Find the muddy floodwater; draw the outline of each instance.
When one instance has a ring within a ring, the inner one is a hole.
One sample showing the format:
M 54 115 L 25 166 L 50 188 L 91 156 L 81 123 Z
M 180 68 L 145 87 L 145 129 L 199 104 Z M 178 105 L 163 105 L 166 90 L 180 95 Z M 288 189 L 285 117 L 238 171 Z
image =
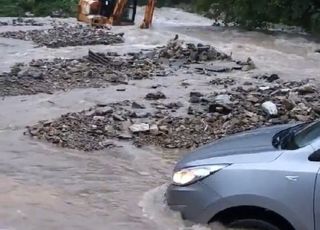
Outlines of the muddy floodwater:
M 0 98 L 0 229 L 6 230 L 75 229 L 115 229 L 119 230 L 162 229 L 170 230 L 197 229 L 208 229 L 197 225 L 186 227 L 179 214 L 169 211 L 164 202 L 165 185 L 170 182 L 171 173 L 175 162 L 183 155 L 184 151 L 178 150 L 164 150 L 160 148 L 150 147 L 137 148 L 126 142 L 117 142 L 115 148 L 90 153 L 57 148 L 49 144 L 37 141 L 23 135 L 26 126 L 41 120 L 56 118 L 62 114 L 73 111 L 80 111 L 102 101 L 108 103 L 129 99 L 139 101 L 149 92 L 152 85 L 160 84 L 168 102 L 182 101 L 186 102 L 190 89 L 208 93 L 213 88 L 208 86 L 206 77 L 195 75 L 186 77 L 181 73 L 173 78 L 158 78 L 139 81 L 131 81 L 124 92 L 117 92 L 118 86 L 112 86 L 102 89 L 76 89 L 65 92 L 59 92 L 49 95 L 43 94 Z M 258 68 L 253 71 L 275 73 L 288 80 L 310 78 L 320 79 L 320 54 L 314 51 L 320 48 L 320 44 L 306 36 L 297 34 L 248 32 L 211 26 L 211 20 L 171 8 L 156 10 L 154 26 L 149 30 L 139 30 L 138 26 L 116 27 L 113 31 L 125 33 L 125 43 L 107 46 L 100 45 L 51 49 L 42 47 L 38 48 L 31 42 L 0 38 L 0 72 L 7 71 L 15 62 L 28 62 L 33 59 L 61 57 L 70 58 L 86 55 L 89 48 L 95 51 L 104 52 L 108 51 L 127 52 L 163 45 L 177 34 L 184 40 L 212 45 L 238 59 L 251 57 Z M 34 29 L 34 27 L 1 26 L 0 32 L 21 29 Z M 237 76 L 245 81 L 249 77 L 244 73 L 235 72 L 227 74 Z M 192 86 L 187 90 L 181 86 L 181 82 L 187 80 Z M 38 19 L 46 23 L 42 28 L 49 27 L 51 19 L 43 18 Z M 73 18 L 64 21 L 74 22 Z M 140 20 L 142 12 L 140 8 L 139 12 Z

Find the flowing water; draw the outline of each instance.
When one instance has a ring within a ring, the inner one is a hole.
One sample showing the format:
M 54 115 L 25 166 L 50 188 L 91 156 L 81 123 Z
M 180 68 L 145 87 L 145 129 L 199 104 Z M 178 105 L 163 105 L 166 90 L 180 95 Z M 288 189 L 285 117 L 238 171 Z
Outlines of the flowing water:
M 126 92 L 116 92 L 116 86 L 111 86 L 105 89 L 78 89 L 67 92 L 58 92 L 52 95 L 44 95 L 22 96 L 2 98 L 0 104 L 0 229 L 16 230 L 25 229 L 127 229 L 135 230 L 142 229 L 164 229 L 168 230 L 187 229 L 206 229 L 206 227 L 195 225 L 187 228 L 178 214 L 170 211 L 164 201 L 164 194 L 174 163 L 183 154 L 178 151 L 166 151 L 156 148 L 136 148 L 128 143 L 115 143 L 120 147 L 91 153 L 62 149 L 31 139 L 23 135 L 24 127 L 44 119 L 53 119 L 66 112 L 77 111 L 90 107 L 98 101 L 111 102 L 128 99 L 138 101 L 149 91 L 151 85 L 160 83 L 164 86 L 161 90 L 169 97 L 168 101 L 186 100 L 187 91 L 180 84 L 183 79 L 192 82 L 191 89 L 202 91 L 213 90 L 206 84 L 207 78 L 195 75 L 187 78 L 181 74 L 173 78 L 158 78 L 153 80 L 137 81 L 126 86 Z M 87 54 L 88 48 L 98 51 L 108 51 L 127 52 L 162 45 L 176 34 L 188 41 L 210 44 L 227 53 L 232 53 L 235 58 L 245 59 L 250 56 L 258 67 L 257 72 L 274 72 L 287 79 L 320 78 L 319 62 L 320 54 L 314 52 L 320 45 L 306 36 L 281 33 L 265 34 L 257 32 L 248 32 L 231 29 L 211 27 L 211 20 L 175 9 L 165 8 L 156 11 L 154 26 L 149 30 L 141 30 L 134 26 L 113 28 L 116 31 L 125 32 L 126 43 L 118 45 L 62 48 L 58 49 L 37 48 L 30 42 L 0 38 L 0 47 L 2 55 L 0 57 L 0 71 L 7 71 L 14 62 L 27 62 L 35 58 L 78 57 Z M 31 28 L 14 28 L 10 27 L 0 27 L 0 31 Z M 246 74 L 240 77 L 246 79 Z M 44 17 L 43 21 L 48 22 Z

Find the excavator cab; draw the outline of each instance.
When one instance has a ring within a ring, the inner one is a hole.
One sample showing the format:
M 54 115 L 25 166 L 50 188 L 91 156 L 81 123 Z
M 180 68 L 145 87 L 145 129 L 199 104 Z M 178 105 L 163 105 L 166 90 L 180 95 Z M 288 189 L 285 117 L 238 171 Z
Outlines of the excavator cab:
M 135 20 L 137 4 L 137 0 L 135 0 L 119 1 L 121 5 L 117 5 L 118 1 L 114 0 L 100 0 L 100 15 L 103 17 L 108 18 L 112 18 L 114 15 L 114 12 L 117 6 L 122 8 L 117 10 L 117 13 L 119 14 L 115 15 L 115 16 L 118 20 L 112 24 L 121 25 L 133 25 Z M 122 12 L 123 13 L 118 12 L 121 10 Z
M 128 1 L 124 10 L 121 21 L 122 24 L 131 24 L 133 25 L 135 21 L 136 13 L 137 4 L 137 0 L 128 0 Z
M 137 5 L 137 0 L 80 0 L 78 6 L 78 12 L 77 17 L 78 21 L 85 22 L 95 26 L 112 25 L 133 25 L 135 20 Z M 145 16 L 142 28 L 148 28 L 151 23 L 156 0 L 149 0 L 146 9 Z M 145 25 L 147 21 L 148 26 Z M 150 9 L 151 6 L 153 9 Z

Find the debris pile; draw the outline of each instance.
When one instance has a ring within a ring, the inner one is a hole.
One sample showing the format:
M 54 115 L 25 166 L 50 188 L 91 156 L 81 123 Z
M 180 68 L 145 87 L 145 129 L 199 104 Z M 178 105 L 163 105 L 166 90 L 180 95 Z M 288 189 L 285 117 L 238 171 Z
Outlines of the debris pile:
M 255 65 L 251 58 L 249 58 L 245 61 L 241 61 L 233 60 L 231 56 L 219 51 L 214 47 L 210 45 L 199 44 L 189 43 L 185 43 L 185 41 L 178 39 L 178 35 L 176 38 L 169 41 L 166 46 L 157 48 L 151 52 L 151 56 L 153 56 L 153 59 L 160 60 L 166 59 L 169 60 L 169 65 L 178 66 L 186 68 L 190 68 L 190 64 L 192 64 L 192 68 L 198 73 L 209 75 L 212 73 L 230 72 L 234 70 L 238 70 L 247 71 L 255 69 Z
M 205 61 L 226 60 L 231 60 L 231 56 L 228 55 L 222 52 L 217 51 L 215 48 L 209 45 L 197 44 L 189 43 L 185 44 L 184 40 L 179 40 L 176 36 L 176 39 L 170 40 L 166 46 L 162 47 L 157 50 L 156 55 L 160 58 L 165 58 L 173 60 L 184 60 L 188 63 L 192 63 L 200 61 Z
M 126 139 L 131 139 L 130 135 L 118 134 L 119 130 L 128 129 L 128 127 L 123 127 L 126 125 L 123 121 L 129 118 L 130 112 L 121 106 L 128 106 L 129 102 L 125 102 L 106 105 L 102 104 L 92 109 L 78 113 L 69 113 L 60 117 L 59 119 L 52 122 L 46 121 L 32 127 L 28 127 L 28 132 L 31 136 L 59 145 L 58 146 L 87 151 L 97 150 L 102 149 L 108 146 L 110 142 L 109 139 L 117 137 L 121 138 L 122 136 Z
M 190 92 L 190 106 L 187 114 L 177 117 L 173 115 L 172 110 L 180 108 L 185 105 L 179 102 L 161 105 L 161 100 L 167 97 L 162 92 L 147 95 L 146 99 L 158 100 L 158 103 L 150 102 L 153 108 L 148 110 L 143 104 L 127 101 L 111 104 L 101 104 L 91 109 L 77 113 L 71 113 L 61 116 L 58 120 L 41 122 L 34 126 L 28 128 L 28 135 L 65 147 L 89 151 L 102 149 L 110 145 L 110 139 L 115 138 L 122 140 L 131 140 L 137 145 L 157 145 L 167 148 L 193 148 L 230 134 L 259 127 L 301 121 L 310 121 L 320 116 L 319 88 L 306 81 L 284 82 L 263 88 L 264 87 L 241 85 L 229 90 L 222 94 L 215 93 L 207 95 L 197 92 Z
M 285 82 L 280 85 L 275 85 L 267 89 L 261 89 L 257 86 L 253 87 L 239 86 L 223 94 L 202 95 L 196 92 L 190 93 L 190 99 L 191 105 L 188 109 L 189 116 L 181 117 L 168 116 L 163 119 L 159 119 L 156 123 L 163 130 L 156 134 L 148 133 L 142 133 L 134 139 L 137 145 L 144 145 L 148 144 L 159 145 L 166 148 L 193 148 L 225 136 L 243 131 L 265 126 L 289 123 L 299 121 L 303 122 L 312 121 L 320 117 L 320 103 L 318 99 L 320 95 L 320 87 L 310 89 L 310 84 L 304 81 L 299 82 Z
M 149 78 L 153 76 L 165 76 L 175 71 L 169 65 L 163 64 L 158 56 L 151 56 L 147 53 L 140 52 L 138 53 L 130 53 L 122 55 L 113 52 L 105 53 L 97 53 L 90 51 L 88 56 L 78 59 L 61 59 L 47 60 L 43 59 L 35 60 L 27 64 L 17 64 L 12 67 L 9 73 L 0 74 L 0 96 L 5 96 L 28 95 L 40 93 L 52 93 L 58 90 L 68 90 L 74 88 L 93 88 L 97 87 L 101 88 L 106 87 L 109 83 L 118 84 L 127 84 L 129 80 L 137 80 Z M 224 54 L 219 53 L 214 57 L 224 57 Z M 54 45 L 57 42 L 63 42 L 64 38 L 61 40 L 52 41 Z M 215 50 L 211 46 L 208 50 Z M 228 80 L 226 84 L 231 83 Z M 37 38 L 41 40 L 41 37 Z M 104 41 L 108 42 L 108 39 Z
M 58 25 L 51 29 L 45 30 L 14 31 L 4 32 L 0 33 L 0 37 L 10 38 L 23 40 L 32 41 L 41 46 L 46 46 L 50 48 L 56 48 L 70 46 L 75 46 L 94 45 L 101 44 L 106 45 L 124 42 L 123 34 L 116 34 L 112 33 L 107 29 L 98 29 L 91 27 L 87 25 L 79 25 L 71 26 L 67 24 L 63 25 Z
M 127 84 L 129 79 L 139 79 L 148 78 L 157 74 L 158 71 L 162 71 L 162 68 L 157 63 L 147 60 L 141 60 L 130 57 L 120 57 L 115 54 L 110 53 L 109 56 L 105 55 L 106 64 L 95 63 L 91 61 L 86 57 L 79 59 L 63 59 L 45 60 L 41 59 L 32 61 L 28 64 L 17 64 L 12 67 L 9 73 L 0 74 L 0 96 L 5 96 L 28 95 L 40 93 L 52 93 L 58 90 L 67 90 L 75 88 L 102 88 L 108 86 L 108 84 Z
M 37 20 L 25 18 L 15 18 L 17 19 L 13 19 L 10 21 L 0 21 L 0 26 L 42 26 L 45 24 L 35 21 Z

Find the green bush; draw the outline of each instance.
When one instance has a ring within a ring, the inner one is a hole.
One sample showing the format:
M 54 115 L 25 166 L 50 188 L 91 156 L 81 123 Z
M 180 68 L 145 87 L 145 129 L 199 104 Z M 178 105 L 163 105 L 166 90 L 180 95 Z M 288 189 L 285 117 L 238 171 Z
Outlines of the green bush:
M 235 22 L 248 28 L 264 27 L 268 22 L 275 23 L 284 23 L 284 24 L 301 26 L 313 32 L 320 31 L 319 26 L 319 20 L 320 0 L 199 0 L 195 2 L 197 10 L 207 12 L 210 7 L 212 12 L 211 17 L 220 17 L 226 22 Z
M 23 16 L 24 12 L 30 12 L 38 16 L 46 16 L 51 15 L 52 12 L 60 10 L 66 15 L 70 16 L 74 16 L 76 11 L 77 5 L 78 0 L 22 0 L 15 1 L 9 0 L 2 0 L 4 1 L 3 5 L 0 10 L 0 16 Z
M 320 9 L 319 11 L 313 14 L 311 18 L 311 31 L 314 33 L 320 34 Z

